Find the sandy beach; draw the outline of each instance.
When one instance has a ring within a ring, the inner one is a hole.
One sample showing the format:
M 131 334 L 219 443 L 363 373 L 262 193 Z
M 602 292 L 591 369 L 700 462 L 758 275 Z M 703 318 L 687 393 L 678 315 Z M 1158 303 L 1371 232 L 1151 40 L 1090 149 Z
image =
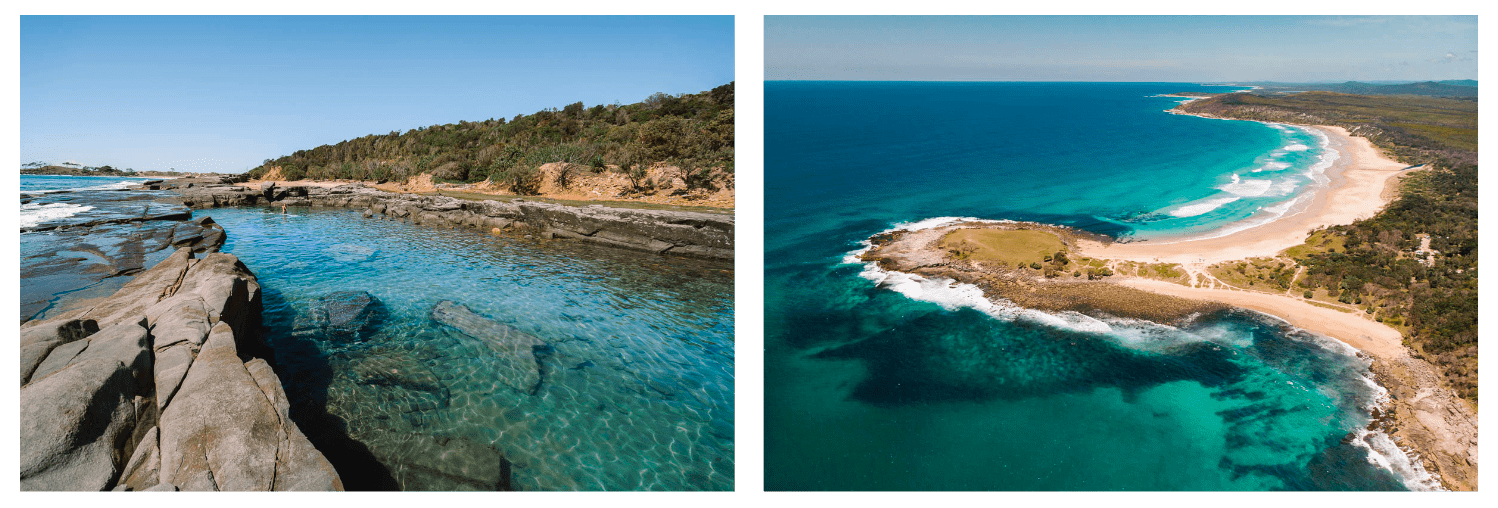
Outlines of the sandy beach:
M 1159 280 L 1130 277 L 1112 281 L 1125 286 L 1157 293 L 1191 299 L 1214 301 L 1269 314 L 1285 320 L 1292 326 L 1335 338 L 1355 348 L 1380 358 L 1402 357 L 1408 354 L 1402 343 L 1401 334 L 1387 325 L 1333 309 L 1313 305 L 1302 300 L 1275 294 L 1224 289 L 1196 288 Z
M 1393 197 L 1393 192 L 1385 192 L 1398 177 L 1407 173 L 1406 165 L 1387 158 L 1365 138 L 1352 136 L 1343 128 L 1332 126 L 1314 126 L 1328 136 L 1331 147 L 1341 155 L 1326 172 L 1330 182 L 1325 188 L 1317 190 L 1312 203 L 1300 212 L 1262 225 L 1214 238 L 1166 243 L 1146 241 L 1105 245 L 1099 242 L 1085 241 L 1079 243 L 1079 254 L 1090 257 L 1147 262 L 1169 262 L 1203 266 L 1220 262 L 1263 256 L 1270 257 L 1287 248 L 1302 244 L 1312 230 L 1328 226 L 1346 224 L 1377 214 Z

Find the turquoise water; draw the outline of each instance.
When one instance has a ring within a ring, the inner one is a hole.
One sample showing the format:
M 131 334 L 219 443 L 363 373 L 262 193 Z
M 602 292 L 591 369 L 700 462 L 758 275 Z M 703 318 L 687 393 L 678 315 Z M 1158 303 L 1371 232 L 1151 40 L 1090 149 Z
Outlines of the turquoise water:
M 1381 434 L 1367 431 L 1370 406 L 1385 394 L 1369 382 L 1368 363 L 1338 343 L 1249 312 L 1225 312 L 1167 326 L 1098 316 L 1030 314 L 1028 318 L 975 306 L 958 288 L 928 287 L 918 301 L 871 281 L 862 265 L 844 263 L 865 238 L 898 225 L 939 217 L 1027 220 L 1064 224 L 1129 240 L 1203 236 L 1273 218 L 1323 181 L 1317 170 L 1329 161 L 1314 133 L 1290 127 L 1164 114 L 1177 100 L 1153 95 L 1219 88 L 1182 84 L 768 82 L 766 86 L 766 487 L 771 490 L 1396 490 L 1421 487 L 1422 474 L 1401 465 L 1407 458 Z
M 289 217 L 265 208 L 215 209 L 209 214 L 230 232 L 225 249 L 255 271 L 264 290 L 266 334 L 301 427 L 339 464 L 357 464 L 361 457 L 374 456 L 390 474 L 352 475 L 341 466 L 345 481 L 366 482 L 356 488 L 461 489 L 417 473 L 432 460 L 452 469 L 492 467 L 489 448 L 508 459 L 514 488 L 525 490 L 727 490 L 733 488 L 733 320 L 732 273 L 724 266 L 561 242 L 540 243 L 362 217 L 353 210 L 292 209 Z M 505 359 L 476 339 L 432 320 L 432 308 L 447 300 L 540 339 L 545 345 L 535 349 L 541 384 L 528 393 L 503 382 Z M 377 301 L 370 323 L 350 335 L 321 333 L 314 327 L 321 297 L 363 290 Z M 325 428 L 344 427 L 340 435 Z
M 730 265 L 656 256 L 562 241 L 545 243 L 361 217 L 357 211 L 293 208 L 288 216 L 267 208 L 192 210 L 194 217 L 211 216 L 229 232 L 222 251 L 234 254 L 258 276 L 264 303 L 264 338 L 270 345 L 298 425 L 338 469 L 346 487 L 355 490 L 731 490 L 734 485 L 733 276 Z M 138 269 L 151 267 L 172 252 L 169 233 L 177 221 L 158 221 L 21 233 L 21 318 L 44 317 L 114 293 Z M 22 176 L 22 219 L 49 226 L 137 215 L 149 207 L 187 211 L 160 191 L 119 191 L 126 179 L 33 176 Z M 433 308 L 446 300 L 540 340 L 524 361 L 432 318 Z M 349 323 L 329 326 L 341 302 L 370 301 Z M 517 364 L 539 374 L 534 387 L 511 383 Z

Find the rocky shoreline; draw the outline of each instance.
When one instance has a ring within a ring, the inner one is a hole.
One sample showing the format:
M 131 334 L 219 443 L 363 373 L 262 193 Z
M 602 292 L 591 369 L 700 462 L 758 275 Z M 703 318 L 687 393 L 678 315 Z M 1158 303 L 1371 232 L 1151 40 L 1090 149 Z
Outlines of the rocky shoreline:
M 343 490 L 338 473 L 289 417 L 289 405 L 281 383 L 267 361 L 269 350 L 260 338 L 261 292 L 255 276 L 233 255 L 213 252 L 195 259 L 192 248 L 183 247 L 96 305 L 22 325 L 20 347 L 20 480 L 22 490 L 246 491 Z
M 726 261 L 733 260 L 734 218 L 730 215 L 685 211 L 613 208 L 597 205 L 581 207 L 521 200 L 503 201 L 488 200 L 476 201 L 449 197 L 387 192 L 355 183 L 329 188 L 265 183 L 258 189 L 232 185 L 224 180 L 177 179 L 163 182 L 147 182 L 141 188 L 173 190 L 185 206 L 197 209 L 236 206 L 305 206 L 362 209 L 366 217 L 379 218 L 448 227 L 464 227 L 486 232 L 510 232 L 547 239 L 562 238 L 660 254 Z
M 1057 312 L 1100 313 L 1167 324 L 1230 306 L 1207 300 L 1190 299 L 1121 286 L 1112 282 L 1043 277 L 1039 272 L 961 259 L 938 246 L 938 241 L 954 229 L 965 227 L 993 227 L 1003 229 L 1037 229 L 1054 233 L 1069 247 L 1075 247 L 1078 239 L 1096 240 L 1064 227 L 1027 223 L 993 223 L 980 226 L 964 225 L 889 232 L 870 238 L 870 247 L 858 256 L 861 261 L 877 263 L 884 270 L 952 280 L 978 286 L 987 298 L 1001 298 L 1026 308 Z M 1377 411 L 1368 429 L 1390 435 L 1401 448 L 1415 451 L 1411 455 L 1448 490 L 1475 491 L 1477 487 L 1477 415 L 1451 390 L 1440 387 L 1440 377 L 1433 366 L 1403 348 L 1402 354 L 1372 356 L 1371 370 L 1377 383 L 1388 391 L 1390 397 Z
M 1168 323 L 1223 309 L 1224 305 L 1168 296 L 1092 280 L 1074 280 L 1070 278 L 1047 279 L 1037 270 L 998 266 L 991 263 L 956 259 L 935 245 L 952 227 L 939 227 L 914 231 L 900 231 L 878 235 L 871 240 L 871 247 L 860 256 L 863 261 L 876 262 L 885 270 L 919 275 L 928 278 L 944 278 L 979 287 L 987 296 L 1002 298 L 1022 307 L 1053 312 L 1105 313 L 1112 316 Z M 1088 235 L 1042 224 L 1010 222 L 1000 227 L 1044 230 L 1056 234 L 1069 246 L 1080 238 L 1097 239 Z

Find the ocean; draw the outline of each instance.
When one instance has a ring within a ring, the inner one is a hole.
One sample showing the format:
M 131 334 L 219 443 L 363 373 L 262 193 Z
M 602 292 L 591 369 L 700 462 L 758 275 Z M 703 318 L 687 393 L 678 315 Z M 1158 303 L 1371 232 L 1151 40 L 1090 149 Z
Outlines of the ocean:
M 892 283 L 848 256 L 879 232 L 959 217 L 1032 221 L 1064 225 L 1133 242 L 1215 236 L 1294 213 L 1328 181 L 1324 173 L 1336 156 L 1318 132 L 1291 126 L 1165 114 L 1181 100 L 1160 94 L 1233 89 L 1182 83 L 1036 83 L 766 82 L 765 488 L 769 490 L 1399 490 L 1428 488 L 1432 480 L 1383 434 L 1368 430 L 1372 407 L 1387 394 L 1370 380 L 1368 361 L 1337 341 L 1290 327 L 1272 317 L 1245 311 L 1220 312 L 1175 327 L 1124 319 L 1088 319 L 993 307 L 960 288 Z
M 350 490 L 465 490 L 497 487 L 462 474 L 501 468 L 510 475 L 506 486 L 520 490 L 732 490 L 734 486 L 734 307 L 732 265 L 661 256 L 565 241 L 545 242 L 370 218 L 348 209 L 257 207 L 186 210 L 164 191 L 117 191 L 126 183 L 98 179 L 22 176 L 22 220 L 42 227 L 141 214 L 154 209 L 210 216 L 228 232 L 222 251 L 237 256 L 259 279 L 264 309 L 262 334 L 274 353 L 273 364 L 288 394 L 292 419 L 336 467 Z M 111 294 L 138 272 L 169 256 L 173 219 L 21 233 L 21 319 L 45 319 Z M 516 361 L 432 317 L 442 302 L 463 306 L 480 317 L 536 337 L 545 345 L 533 347 L 534 367 L 540 380 L 532 385 L 513 382 Z M 357 307 L 356 329 L 331 328 L 329 315 Z

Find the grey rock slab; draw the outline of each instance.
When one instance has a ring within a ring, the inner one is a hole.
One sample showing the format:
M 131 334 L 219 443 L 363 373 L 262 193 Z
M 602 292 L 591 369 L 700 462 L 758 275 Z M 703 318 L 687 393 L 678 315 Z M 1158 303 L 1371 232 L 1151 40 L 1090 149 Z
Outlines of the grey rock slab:
M 89 345 L 87 340 L 79 340 L 56 347 L 51 352 L 36 368 L 31 378 L 33 381 L 42 379 L 62 369 Z
M 46 359 L 57 346 L 78 341 L 98 331 L 98 325 L 94 320 L 62 319 L 32 324 L 22 328 L 20 339 L 20 381 L 23 386 L 31 379 L 38 366 Z
M 95 319 L 101 328 L 129 320 L 136 319 L 148 308 L 155 305 L 171 293 L 194 263 L 191 250 L 184 248 L 178 250 L 157 265 L 138 275 L 114 294 L 88 311 L 83 317 Z
M 20 389 L 20 489 L 49 491 L 70 490 L 98 491 L 110 488 L 122 465 L 126 443 L 121 442 L 131 435 L 136 417 L 134 400 L 136 385 L 128 366 L 116 360 L 97 357 L 83 360 Z
M 276 412 L 282 426 L 282 439 L 279 443 L 273 491 L 342 491 L 343 487 L 339 475 L 323 454 L 314 447 L 289 416 L 289 403 L 278 377 L 264 360 L 254 359 L 244 365 Z
M 172 402 L 161 415 L 162 480 L 180 486 L 185 490 L 267 491 L 273 487 L 281 434 L 280 417 L 237 355 L 233 329 L 221 321 L 212 330 Z

